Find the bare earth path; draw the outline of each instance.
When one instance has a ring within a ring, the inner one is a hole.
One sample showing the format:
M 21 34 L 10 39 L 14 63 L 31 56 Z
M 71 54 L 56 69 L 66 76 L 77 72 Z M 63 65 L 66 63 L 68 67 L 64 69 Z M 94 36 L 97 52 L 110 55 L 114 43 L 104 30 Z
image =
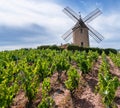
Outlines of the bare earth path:
M 104 108 L 102 103 L 101 100 L 101 96 L 100 98 L 99 94 L 95 94 L 95 86 L 96 86 L 98 81 L 97 80 L 98 73 L 99 67 L 101 63 L 101 59 L 100 57 L 96 63 L 95 63 L 91 72 L 87 75 L 86 75 L 84 79 L 85 79 L 86 85 L 86 86 L 83 91 L 81 95 L 82 96 L 78 96 L 80 95 L 79 93 L 73 98 L 74 106 L 76 108 Z
M 68 90 L 66 88 L 64 84 L 64 83 L 67 79 L 66 73 L 64 71 L 62 74 L 61 78 L 61 82 L 58 82 L 57 77 L 58 77 L 58 73 L 57 72 L 52 75 L 51 80 L 51 90 L 50 95 L 53 99 L 55 101 L 55 105 L 54 108 L 104 108 L 102 101 L 101 103 L 101 98 L 99 94 L 95 94 L 95 86 L 97 85 L 98 79 L 98 71 L 102 61 L 101 57 L 99 57 L 98 61 L 94 64 L 93 68 L 89 74 L 81 76 L 81 78 L 79 86 L 74 92 L 73 94 Z M 25 96 L 24 92 L 20 92 L 15 98 L 13 103 L 11 107 L 12 108 L 26 108 L 25 104 L 26 104 L 28 100 Z M 114 65 L 114 64 L 108 56 L 107 58 L 108 62 L 110 65 L 110 71 L 113 76 L 117 76 L 119 79 L 120 81 L 120 69 Z M 120 108 L 120 89 L 119 87 L 116 93 L 115 101 L 118 107 L 119 108 Z M 37 108 L 35 107 L 41 100 L 41 89 L 40 89 L 33 106 L 30 107 L 33 108 Z M 80 71 L 78 68 L 78 72 Z
M 107 57 L 108 61 L 110 65 L 110 71 L 113 76 L 117 76 L 119 79 L 120 82 L 120 69 L 116 66 L 115 65 L 109 57 Z M 116 94 L 115 101 L 118 107 L 119 108 L 120 108 L 120 86 L 116 92 Z
M 100 95 L 99 94 L 95 94 L 95 85 L 96 87 L 98 80 L 97 82 L 98 71 L 101 64 L 101 58 L 99 58 L 97 62 L 94 65 L 92 70 L 89 74 L 84 76 L 84 77 L 81 78 L 81 81 L 78 88 L 77 87 L 77 91 L 76 89 L 72 95 L 71 95 L 69 90 L 66 89 L 63 85 L 58 83 L 57 80 L 57 74 L 54 74 L 51 79 L 51 82 L 53 91 L 52 95 L 53 93 L 53 98 L 55 102 L 56 106 L 56 108 L 104 108 L 103 104 L 102 104 Z M 66 77 L 64 73 L 61 78 L 63 83 L 66 79 Z

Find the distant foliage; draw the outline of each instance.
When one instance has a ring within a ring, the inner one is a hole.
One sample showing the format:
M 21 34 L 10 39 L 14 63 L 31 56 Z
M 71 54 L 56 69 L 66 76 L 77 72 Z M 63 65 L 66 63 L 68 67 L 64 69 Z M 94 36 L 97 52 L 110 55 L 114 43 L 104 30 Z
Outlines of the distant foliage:
M 97 48 L 88 48 L 90 47 L 86 48 L 73 45 L 70 45 L 66 48 L 69 50 L 76 51 L 74 50 L 83 51 L 87 51 L 85 52 L 94 51 L 92 52 L 96 51 L 101 55 L 103 51 L 104 51 L 106 55 L 109 55 L 110 51 L 111 52 L 115 54 L 117 54 L 117 50 L 110 48 L 105 49 Z

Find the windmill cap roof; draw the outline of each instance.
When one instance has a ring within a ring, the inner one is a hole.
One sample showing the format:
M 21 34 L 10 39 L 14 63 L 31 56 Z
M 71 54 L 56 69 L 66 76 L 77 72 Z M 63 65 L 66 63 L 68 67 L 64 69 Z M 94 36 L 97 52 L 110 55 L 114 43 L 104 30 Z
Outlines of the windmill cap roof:
M 88 28 L 85 23 L 81 20 L 79 21 L 75 24 L 75 25 L 73 29 L 78 27 L 83 28 Z

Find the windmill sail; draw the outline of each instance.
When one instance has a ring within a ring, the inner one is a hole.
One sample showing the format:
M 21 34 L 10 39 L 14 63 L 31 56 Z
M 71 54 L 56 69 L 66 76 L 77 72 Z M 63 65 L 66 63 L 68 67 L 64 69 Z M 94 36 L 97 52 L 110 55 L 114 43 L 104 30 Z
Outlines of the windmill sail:
M 75 27 L 73 27 L 66 32 L 62 37 L 65 41 L 69 41 L 72 37 L 73 39 L 73 44 L 81 46 L 88 47 L 89 45 L 89 38 L 88 34 L 89 35 L 95 39 L 96 42 L 100 43 L 104 38 L 104 37 L 89 25 L 87 24 L 94 19 L 102 13 L 98 8 L 93 11 L 85 17 L 82 19 L 80 15 L 75 13 L 71 8 L 67 7 L 62 10 L 71 18 L 77 23 L 73 26 Z M 89 34 L 88 33 L 89 31 Z
M 98 32 L 89 25 L 87 23 L 87 25 L 89 29 L 90 34 L 96 37 L 99 41 L 100 42 L 105 38 Z
M 97 8 L 98 9 L 96 9 L 85 17 L 83 19 L 84 22 L 87 23 L 88 23 L 94 19 L 101 14 L 103 13 Z
M 77 29 L 81 26 L 77 26 L 79 27 L 73 27 L 67 31 L 63 36 L 62 34 L 62 37 L 66 42 L 70 40 L 72 38 L 71 34 Z
M 98 38 L 97 38 L 95 34 L 90 30 L 89 31 L 89 35 L 98 43 L 99 43 L 102 41 Z
M 67 7 L 65 8 L 64 8 L 63 12 L 69 16 L 70 18 L 76 22 L 79 21 L 79 17 L 80 18 L 78 14 L 74 12 L 71 8 Z
M 69 29 L 63 36 L 62 34 L 62 38 L 66 41 L 67 41 L 69 37 L 72 33 L 73 32 L 72 29 L 73 28 Z

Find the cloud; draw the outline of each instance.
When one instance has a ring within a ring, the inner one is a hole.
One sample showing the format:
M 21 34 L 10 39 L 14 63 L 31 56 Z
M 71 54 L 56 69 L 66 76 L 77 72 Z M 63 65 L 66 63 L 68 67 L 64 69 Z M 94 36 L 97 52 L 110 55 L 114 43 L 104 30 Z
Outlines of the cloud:
M 35 42 L 41 40 L 39 39 L 40 40 L 36 40 L 36 38 L 38 39 L 38 37 L 42 39 L 41 35 L 42 36 L 47 37 L 47 33 L 46 31 L 45 33 L 46 29 L 38 25 L 34 24 L 31 25 L 27 26 L 20 28 L 22 27 L 11 27 L 1 26 L 0 29 L 0 38 L 1 40 L 0 45 L 3 45 L 8 44 L 6 45 L 15 44 L 22 44 L 28 41 L 25 41 L 25 39 L 32 39 L 30 38 L 34 39 L 29 42 Z
M 6 1 L 8 0 L 2 0 L 0 3 L 1 10 L 0 13 L 0 24 L 4 24 L 5 26 L 5 23 L 8 27 L 9 25 L 12 26 L 22 26 L 30 23 L 34 23 L 38 24 L 42 26 L 46 26 L 46 28 L 53 28 L 61 24 L 62 21 L 62 24 L 66 25 L 67 20 L 63 20 L 63 15 L 64 17 L 62 10 L 64 8 L 55 3 L 51 2 L 49 2 L 46 0 L 46 2 L 39 2 L 39 3 L 37 2 L 25 0 L 15 1 L 17 0 L 12 0 Z
M 35 1 L 31 0 L 30 1 L 26 0 L 19 0 L 21 1 L 12 0 L 6 1 L 8 0 L 1 0 L 0 5 L 0 28 L 0 40 L 1 45 L 11 45 L 27 43 L 32 46 L 33 42 L 40 43 L 57 43 L 61 41 L 62 41 L 61 36 L 65 31 L 71 27 L 72 23 L 73 23 L 71 19 L 66 16 L 62 11 L 63 7 L 59 5 L 54 2 L 48 2 L 48 0 L 43 1 L 43 0 L 38 1 L 38 0 Z
M 120 20 L 119 22 L 120 17 L 119 12 L 111 12 L 113 13 L 104 14 L 97 18 L 92 22 L 90 23 L 92 27 L 96 29 L 99 33 L 101 33 L 104 37 L 105 38 L 100 46 L 103 47 L 119 48 L 120 34 L 119 27 L 120 29 Z
M 64 8 L 62 4 L 58 4 L 57 0 L 7 0 L 1 0 L 0 3 L 0 50 L 6 49 L 10 49 L 10 48 L 14 49 L 22 47 L 31 47 L 43 44 L 59 44 L 64 42 L 61 37 L 61 36 L 76 23 L 71 20 L 71 19 L 62 12 L 63 7 Z M 91 46 L 97 47 L 95 46 L 106 47 L 112 47 L 116 48 L 116 46 L 119 47 L 118 45 L 118 41 L 115 40 L 120 40 L 119 36 L 120 32 L 119 30 L 120 26 L 119 18 L 120 20 L 119 9 L 117 13 L 112 11 L 110 12 L 112 13 L 104 14 L 104 8 L 101 7 L 103 6 L 101 2 L 94 2 L 97 4 L 94 6 L 88 6 L 87 2 L 84 2 L 84 0 L 82 0 L 81 4 L 85 4 L 82 7 L 82 12 L 84 16 L 89 11 L 94 9 L 92 8 L 98 6 L 103 9 L 103 15 L 100 16 L 90 23 L 90 25 L 103 35 L 105 37 L 104 41 L 100 44 L 94 43 L 96 42 L 92 40 L 94 39 L 90 39 L 91 43 Z M 75 7 L 78 7 L 77 3 Z M 74 4 L 75 6 L 75 2 L 73 0 Z M 65 5 L 67 4 L 62 3 Z M 74 6 L 73 9 L 74 11 Z

